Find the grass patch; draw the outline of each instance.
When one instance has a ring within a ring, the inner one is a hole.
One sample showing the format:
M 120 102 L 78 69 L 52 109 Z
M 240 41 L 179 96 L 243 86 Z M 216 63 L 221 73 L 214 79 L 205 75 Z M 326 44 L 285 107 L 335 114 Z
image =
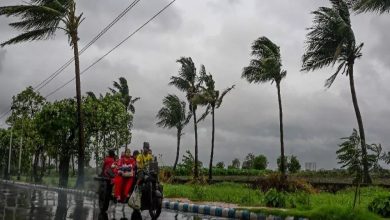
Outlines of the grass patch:
M 358 220 L 369 220 L 383 219 L 368 211 L 367 207 L 369 203 L 379 196 L 390 195 L 390 191 L 380 187 L 363 187 L 361 191 L 360 203 L 355 210 L 352 210 L 354 191 L 353 187 L 334 194 L 324 192 L 311 194 L 293 193 L 286 193 L 287 200 L 285 209 L 255 208 L 250 210 L 255 212 L 280 216 L 284 217 L 288 216 L 305 217 L 312 219 L 325 220 L 331 219 L 336 220 L 340 219 L 347 220 L 351 219 Z M 243 184 L 233 183 L 220 183 L 216 184 L 203 186 L 186 184 L 182 185 L 176 184 L 164 184 L 164 196 L 167 198 L 186 198 L 192 201 L 222 202 L 236 204 L 243 207 L 265 207 L 265 195 L 259 190 L 252 189 Z

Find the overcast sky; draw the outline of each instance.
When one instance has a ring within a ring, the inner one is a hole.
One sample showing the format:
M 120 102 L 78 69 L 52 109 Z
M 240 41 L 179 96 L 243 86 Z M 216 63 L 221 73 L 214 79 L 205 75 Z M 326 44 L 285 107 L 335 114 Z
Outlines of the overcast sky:
M 338 168 L 335 152 L 341 137 L 349 136 L 357 125 L 350 94 L 348 78 L 341 74 L 330 89 L 323 88 L 324 82 L 335 70 L 329 69 L 307 73 L 300 72 L 305 36 L 313 18 L 310 12 L 321 6 L 330 6 L 327 0 L 201 0 L 177 0 L 169 9 L 81 77 L 83 93 L 87 91 L 103 94 L 120 75 L 126 77 L 130 85 L 131 94 L 142 98 L 136 105 L 135 125 L 133 133 L 133 148 L 140 148 L 143 141 L 149 141 L 155 154 L 163 154 L 162 163 L 171 164 L 174 159 L 176 147 L 176 131 L 157 128 L 155 116 L 161 105 L 163 97 L 169 93 L 175 93 L 184 98 L 183 94 L 168 84 L 170 76 L 177 75 L 179 66 L 175 61 L 182 56 L 190 56 L 198 68 L 202 63 L 214 76 L 217 88 L 222 89 L 235 84 L 236 88 L 226 96 L 222 106 L 216 113 L 216 123 L 215 162 L 222 161 L 229 165 L 235 157 L 242 161 L 247 153 L 266 154 L 272 168 L 276 166 L 275 160 L 280 153 L 278 110 L 276 85 L 267 84 L 250 84 L 241 78 L 242 68 L 249 64 L 251 43 L 260 36 L 266 36 L 281 47 L 283 67 L 288 73 L 281 86 L 284 115 L 285 149 L 287 155 L 296 154 L 303 167 L 305 162 L 317 162 L 317 168 Z M 390 150 L 390 88 L 386 83 L 390 82 L 390 43 L 390 14 L 382 15 L 353 15 L 352 21 L 357 41 L 364 42 L 363 56 L 355 65 L 355 85 L 368 143 L 381 143 L 385 150 Z M 47 41 L 19 44 L 0 49 L 0 111 L 7 109 L 13 96 L 29 85 L 35 86 L 56 70 L 72 56 L 72 51 L 63 32 L 58 32 L 55 38 Z M 142 0 L 122 20 L 81 56 L 81 69 L 85 68 L 122 40 L 166 4 L 168 0 Z M 126 7 L 130 4 L 128 0 L 95 0 L 91 1 L 78 1 L 78 10 L 84 12 L 85 20 L 79 28 L 80 48 L 90 41 L 103 27 L 109 23 Z M 210 117 L 199 124 L 200 159 L 207 165 L 209 160 L 211 137 Z M 47 94 L 74 76 L 74 66 L 70 65 L 60 76 L 41 91 L 42 96 Z M 0 17 L 0 42 L 4 41 L 18 33 L 7 26 L 11 19 Z M 193 151 L 194 142 L 193 127 L 189 124 L 182 139 L 182 153 L 188 149 Z M 50 101 L 76 95 L 73 83 L 51 97 Z M 1 0 L 0 6 L 15 4 L 16 0 Z

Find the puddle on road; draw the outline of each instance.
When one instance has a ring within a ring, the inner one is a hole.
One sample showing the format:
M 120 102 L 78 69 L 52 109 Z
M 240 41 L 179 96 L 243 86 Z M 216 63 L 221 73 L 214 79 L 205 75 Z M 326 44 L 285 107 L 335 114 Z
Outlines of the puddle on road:
M 87 197 L 64 193 L 59 193 L 51 191 L 37 190 L 26 187 L 21 187 L 12 185 L 0 184 L 0 220 L 23 220 L 27 219 L 32 220 L 111 220 L 130 220 L 131 218 L 132 210 L 124 204 L 112 205 L 106 213 L 99 213 L 97 200 Z M 178 213 L 166 210 L 163 210 L 159 219 L 164 220 L 191 220 L 216 219 L 221 220 L 224 218 L 217 218 L 201 216 L 197 216 L 190 214 L 182 213 Z M 143 220 L 149 220 L 148 211 L 142 212 Z

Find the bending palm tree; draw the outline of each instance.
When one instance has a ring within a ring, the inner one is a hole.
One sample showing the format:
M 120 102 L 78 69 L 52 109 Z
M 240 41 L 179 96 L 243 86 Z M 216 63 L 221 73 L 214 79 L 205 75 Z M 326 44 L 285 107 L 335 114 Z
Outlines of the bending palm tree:
M 281 81 L 286 75 L 286 71 L 281 69 L 282 66 L 281 61 L 280 48 L 276 45 L 266 37 L 259 37 L 252 45 L 252 55 L 255 59 L 251 59 L 249 66 L 243 69 L 242 78 L 244 78 L 251 83 L 263 83 L 271 81 L 271 83 L 275 82 L 276 84 L 278 95 L 279 112 L 280 126 L 280 133 L 281 155 L 281 165 L 282 179 L 285 180 L 287 176 L 286 175 L 286 168 L 284 150 L 283 125 L 283 115 L 281 99 L 280 85 Z
M 378 12 L 382 14 L 382 13 L 389 12 L 390 10 L 390 0 L 349 0 L 348 2 L 352 7 L 353 10 L 359 13 L 368 12 Z
M 134 103 L 140 99 L 140 97 L 133 98 L 130 94 L 127 80 L 123 77 L 120 77 L 119 79 L 119 83 L 115 81 L 113 83 L 114 88 L 115 89 L 111 88 L 110 89 L 113 94 L 117 93 L 121 93 L 120 94 L 122 98 L 122 102 L 129 111 L 133 114 L 135 113 L 135 110 Z
M 354 61 L 362 56 L 361 51 L 363 43 L 357 45 L 351 25 L 350 16 L 347 4 L 341 0 L 331 0 L 332 8 L 322 7 L 313 12 L 314 16 L 313 26 L 309 29 L 310 31 L 307 35 L 307 46 L 305 54 L 303 56 L 303 71 L 312 71 L 338 63 L 338 67 L 335 73 L 325 82 L 325 86 L 329 88 L 339 74 L 346 74 L 349 78 L 351 94 L 360 134 L 363 159 L 364 173 L 363 179 L 365 183 L 371 183 L 371 179 L 369 175 L 369 166 L 367 158 L 367 153 L 365 140 L 365 136 L 362 119 L 358 104 L 354 82 Z
M 206 110 L 202 117 L 197 121 L 203 120 L 211 110 L 212 120 L 212 137 L 211 150 L 209 168 L 209 176 L 208 178 L 210 182 L 212 179 L 212 175 L 213 161 L 214 153 L 215 131 L 215 109 L 217 109 L 221 106 L 224 96 L 230 91 L 234 88 L 234 85 L 226 89 L 221 93 L 217 90 L 215 90 L 215 82 L 213 79 L 211 74 L 207 74 L 204 66 L 202 65 L 200 76 L 201 80 L 204 82 L 206 87 L 201 90 L 199 94 L 195 95 L 193 102 L 200 105 L 207 106 Z
M 179 71 L 179 76 L 172 76 L 169 85 L 173 85 L 181 91 L 185 92 L 187 100 L 189 104 L 189 108 L 193 116 L 194 127 L 195 139 L 195 157 L 194 178 L 198 179 L 199 176 L 198 167 L 199 162 L 198 157 L 198 144 L 197 125 L 198 121 L 196 115 L 197 105 L 192 102 L 193 97 L 197 94 L 202 83 L 197 76 L 196 69 L 194 64 L 191 58 L 183 57 L 176 61 L 181 64 L 181 68 Z
M 76 91 L 77 101 L 77 109 L 79 134 L 78 157 L 78 177 L 76 186 L 83 187 L 84 183 L 84 163 L 85 159 L 84 138 L 84 125 L 81 107 L 80 69 L 79 65 L 78 36 L 78 28 L 83 19 L 82 18 L 82 12 L 80 15 L 76 15 L 76 4 L 74 0 L 31 0 L 28 4 L 23 5 L 7 6 L 0 7 L 0 15 L 4 15 L 8 17 L 12 16 L 20 18 L 20 21 L 8 24 L 12 27 L 23 32 L 23 33 L 1 44 L 2 48 L 6 45 L 14 44 L 27 41 L 44 40 L 54 37 L 57 30 L 63 30 L 69 38 L 70 44 L 73 48 L 75 65 Z
M 175 95 L 169 95 L 164 98 L 163 103 L 163 107 L 159 111 L 156 117 L 160 120 L 157 123 L 158 126 L 166 128 L 171 128 L 175 127 L 177 130 L 177 149 L 176 156 L 173 168 L 175 172 L 178 161 L 180 149 L 180 144 L 181 136 L 185 134 L 182 133 L 183 128 L 189 123 L 191 117 L 191 113 L 186 114 L 186 102 L 182 101 Z

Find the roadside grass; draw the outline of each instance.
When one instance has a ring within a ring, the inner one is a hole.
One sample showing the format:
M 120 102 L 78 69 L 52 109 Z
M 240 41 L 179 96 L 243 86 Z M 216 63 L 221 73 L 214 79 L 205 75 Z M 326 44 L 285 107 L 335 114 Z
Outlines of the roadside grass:
M 365 187 L 361 189 L 360 202 L 354 210 L 352 209 L 354 196 L 354 189 L 350 188 L 340 191 L 334 194 L 323 192 L 313 194 L 291 193 L 286 193 L 287 205 L 286 209 L 277 209 L 265 207 L 264 194 L 263 192 L 249 188 L 245 184 L 231 183 L 220 183 L 211 185 L 194 185 L 186 184 L 182 185 L 174 184 L 164 184 L 164 197 L 169 198 L 186 198 L 192 201 L 196 201 L 219 202 L 236 204 L 244 209 L 248 208 L 254 212 L 283 216 L 290 216 L 307 217 L 311 219 L 322 220 L 335 219 L 352 220 L 383 219 L 367 210 L 368 204 L 376 197 L 383 195 L 390 195 L 390 191 L 380 187 Z M 306 196 L 308 202 L 300 203 L 299 201 Z

